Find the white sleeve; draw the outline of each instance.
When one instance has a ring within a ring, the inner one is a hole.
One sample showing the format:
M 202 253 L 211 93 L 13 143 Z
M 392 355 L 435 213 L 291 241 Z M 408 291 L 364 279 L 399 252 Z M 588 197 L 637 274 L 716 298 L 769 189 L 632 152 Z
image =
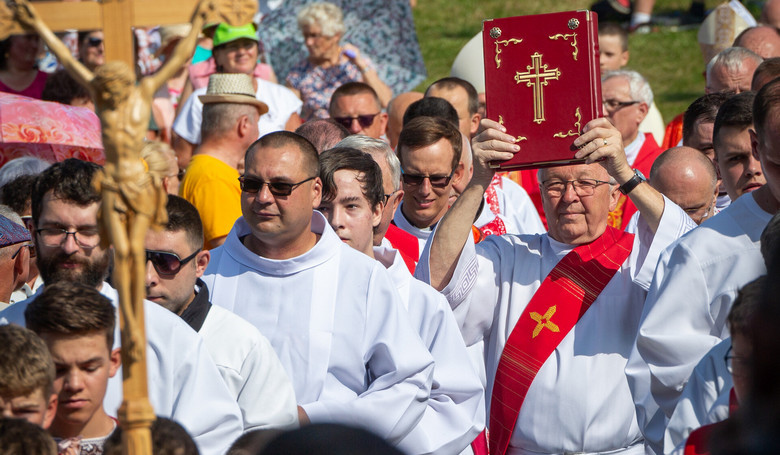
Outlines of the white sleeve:
M 364 360 L 368 383 L 367 389 L 355 398 L 347 400 L 321 400 L 302 405 L 312 423 L 336 422 L 368 429 L 393 444 L 398 444 L 420 421 L 425 411 L 431 388 L 434 361 L 404 313 L 403 305 L 383 266 L 376 262 L 369 284 L 361 350 L 365 353 Z
M 197 91 L 190 96 L 180 110 L 174 121 L 172 129 L 180 137 L 190 143 L 196 145 L 201 143 L 201 126 L 203 105 L 197 96 L 201 93 Z
M 502 185 L 507 197 L 505 201 L 506 205 L 504 209 L 508 218 L 512 219 L 514 223 L 518 228 L 518 232 L 507 232 L 510 234 L 541 234 L 547 232 L 537 210 L 524 188 L 510 179 L 502 176 Z

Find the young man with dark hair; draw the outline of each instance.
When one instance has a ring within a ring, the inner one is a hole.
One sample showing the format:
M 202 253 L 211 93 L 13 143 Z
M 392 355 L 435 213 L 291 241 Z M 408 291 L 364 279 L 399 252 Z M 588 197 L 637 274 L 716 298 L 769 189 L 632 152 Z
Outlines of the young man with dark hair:
M 147 349 L 148 355 L 149 399 L 157 414 L 169 416 L 183 424 L 191 433 L 204 454 L 223 453 L 230 441 L 240 434 L 242 427 L 240 411 L 199 337 L 183 322 L 169 312 L 150 302 L 145 302 Z M 33 230 L 40 272 L 46 286 L 61 281 L 77 282 L 96 288 L 117 306 L 118 292 L 105 282 L 111 251 L 103 246 L 97 218 L 101 197 L 94 189 L 91 183 L 99 168 L 96 164 L 74 159 L 68 159 L 53 165 L 41 174 L 32 197 Z M 117 411 L 122 399 L 121 378 L 116 376 L 110 380 L 105 399 L 105 409 L 110 413 Z M 13 322 L 24 325 L 24 312 L 31 299 L 14 304 L 0 314 L 0 324 Z
M 116 421 L 105 413 L 103 403 L 109 379 L 115 375 L 121 363 L 120 348 L 114 348 L 115 310 L 109 299 L 100 294 L 94 287 L 67 281 L 60 281 L 46 286 L 27 307 L 25 314 L 27 326 L 44 340 L 51 354 L 55 368 L 54 392 L 58 394 L 57 411 L 49 431 L 58 441 L 69 440 L 83 454 L 102 453 L 103 444 L 116 427 Z
M 203 338 L 205 345 L 242 412 L 245 430 L 272 428 L 289 428 L 297 426 L 297 408 L 292 384 L 267 339 L 253 326 L 233 313 L 210 303 L 209 290 L 200 278 L 205 271 L 210 259 L 210 252 L 203 249 L 203 229 L 197 209 L 184 199 L 176 196 L 169 196 L 167 203 L 168 222 L 161 231 L 150 230 L 146 236 L 147 265 L 146 282 L 147 298 L 178 315 Z
M 321 177 L 323 184 L 323 199 L 319 208 L 341 240 L 353 248 L 380 262 L 388 271 L 400 295 L 411 322 L 436 362 L 433 379 L 437 386 L 432 392 L 423 419 L 401 442 L 398 447 L 410 454 L 434 453 L 438 454 L 461 453 L 484 427 L 483 388 L 476 373 L 468 364 L 468 354 L 451 311 L 443 297 L 431 287 L 413 278 L 396 249 L 388 246 L 374 247 L 374 235 L 380 223 L 384 201 L 381 168 L 370 155 L 353 148 L 337 147 L 321 154 Z
M 41 427 L 23 419 L 3 417 L 0 420 L 0 455 L 18 455 L 23 454 L 46 455 L 57 455 L 58 453 L 56 444 L 50 435 Z

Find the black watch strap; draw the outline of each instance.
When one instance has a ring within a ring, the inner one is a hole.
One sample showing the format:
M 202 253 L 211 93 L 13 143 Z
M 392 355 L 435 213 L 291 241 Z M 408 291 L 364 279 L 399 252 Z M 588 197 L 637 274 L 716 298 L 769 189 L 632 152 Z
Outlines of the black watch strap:
M 647 180 L 643 174 L 638 169 L 634 169 L 634 176 L 629 180 L 625 183 L 619 187 L 619 190 L 622 194 L 627 195 L 641 183 Z

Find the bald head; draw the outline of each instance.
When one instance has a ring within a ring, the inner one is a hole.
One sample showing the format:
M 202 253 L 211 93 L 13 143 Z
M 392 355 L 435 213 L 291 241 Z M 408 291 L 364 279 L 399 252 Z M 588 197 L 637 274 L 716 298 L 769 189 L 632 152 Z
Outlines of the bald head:
M 691 147 L 682 146 L 672 148 L 662 153 L 654 162 L 650 172 L 649 181 L 650 185 L 681 207 L 698 224 L 712 216 L 718 192 L 717 175 L 714 165 L 703 153 Z
M 776 28 L 772 26 L 762 25 L 749 28 L 743 31 L 735 40 L 734 45 L 748 49 L 765 59 L 780 56 L 780 34 Z
M 407 92 L 398 95 L 390 101 L 387 108 L 387 112 L 389 117 L 386 131 L 386 135 L 392 148 L 396 148 L 398 140 L 403 124 L 403 117 L 409 105 L 418 100 L 423 98 L 423 94 L 418 92 Z

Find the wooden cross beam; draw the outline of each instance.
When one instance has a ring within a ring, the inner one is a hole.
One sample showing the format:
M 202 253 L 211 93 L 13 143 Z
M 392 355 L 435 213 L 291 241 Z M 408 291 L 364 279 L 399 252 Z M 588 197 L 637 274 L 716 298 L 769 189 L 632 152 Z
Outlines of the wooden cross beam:
M 106 61 L 120 60 L 134 68 L 134 54 L 132 28 L 183 23 L 189 22 L 197 0 L 167 0 L 163 2 L 156 0 L 104 0 L 99 2 L 93 1 L 64 2 L 60 1 L 43 1 L 34 3 L 34 7 L 47 25 L 53 31 L 102 29 L 104 33 Z M 26 31 L 14 23 L 9 33 L 25 33 Z

